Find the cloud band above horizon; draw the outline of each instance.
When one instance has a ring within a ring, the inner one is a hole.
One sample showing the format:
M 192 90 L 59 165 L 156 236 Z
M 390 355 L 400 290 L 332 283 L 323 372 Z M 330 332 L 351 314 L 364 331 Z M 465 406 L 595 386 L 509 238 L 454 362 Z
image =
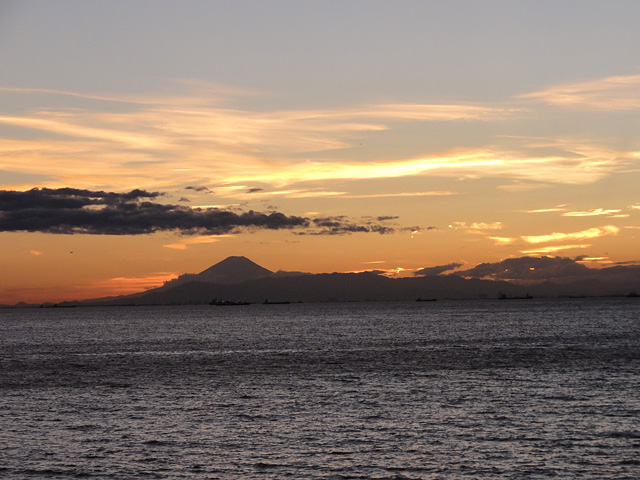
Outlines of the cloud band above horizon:
M 266 213 L 253 211 L 239 212 L 216 208 L 191 208 L 179 205 L 163 204 L 152 201 L 163 194 L 156 192 L 149 192 L 137 189 L 126 193 L 119 193 L 69 188 L 52 189 L 46 188 L 23 191 L 0 190 L 0 232 L 17 232 L 21 231 L 60 234 L 123 235 L 149 234 L 161 231 L 176 231 L 184 235 L 220 235 L 256 229 L 280 230 L 304 229 L 305 233 L 324 234 L 346 234 L 358 232 L 388 234 L 396 230 L 392 227 L 369 223 L 359 225 L 344 217 L 333 217 L 330 225 L 323 219 L 313 219 L 271 211 Z

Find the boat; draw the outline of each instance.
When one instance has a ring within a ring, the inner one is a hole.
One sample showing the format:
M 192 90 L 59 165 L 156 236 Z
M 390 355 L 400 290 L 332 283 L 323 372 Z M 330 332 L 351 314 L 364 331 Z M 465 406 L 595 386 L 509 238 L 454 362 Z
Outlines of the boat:
M 264 299 L 266 300 L 262 303 L 265 305 L 274 305 L 289 304 L 292 302 L 288 301 L 269 301 L 268 299 Z
M 498 298 L 502 300 L 516 300 L 531 299 L 534 297 L 527 293 L 526 295 L 522 296 L 507 296 L 507 294 L 500 294 Z
M 222 300 L 214 299 L 208 304 L 218 306 L 233 306 L 250 305 L 250 302 L 237 301 L 227 300 Z
M 426 298 L 424 299 L 420 297 L 416 299 L 416 302 L 433 302 L 438 300 L 435 298 Z

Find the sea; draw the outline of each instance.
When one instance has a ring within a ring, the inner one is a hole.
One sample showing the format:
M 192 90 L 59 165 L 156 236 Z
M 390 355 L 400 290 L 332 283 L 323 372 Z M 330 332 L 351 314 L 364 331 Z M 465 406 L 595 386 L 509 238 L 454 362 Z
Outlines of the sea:
M 32 308 L 0 310 L 0 479 L 582 479 L 640 479 L 640 297 L 412 302 L 288 304 L 279 305 Z

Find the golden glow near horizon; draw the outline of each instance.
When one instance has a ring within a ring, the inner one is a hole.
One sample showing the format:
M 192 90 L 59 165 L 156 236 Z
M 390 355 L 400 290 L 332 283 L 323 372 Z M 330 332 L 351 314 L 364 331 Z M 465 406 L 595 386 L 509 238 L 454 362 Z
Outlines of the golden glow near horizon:
M 180 211 L 276 212 L 307 219 L 308 229 L 243 228 L 220 233 L 175 230 L 133 235 L 52 234 L 41 231 L 0 231 L 0 302 L 60 300 L 119 294 L 152 287 L 181 274 L 198 272 L 230 255 L 244 255 L 270 269 L 316 272 L 378 270 L 389 276 L 410 276 L 421 268 L 459 263 L 462 269 L 524 255 L 588 258 L 591 267 L 640 262 L 637 237 L 640 226 L 640 73 L 640 34 L 631 19 L 639 7 L 626 5 L 627 13 L 595 5 L 583 7 L 580 25 L 560 6 L 509 5 L 518 38 L 509 50 L 488 31 L 514 37 L 509 22 L 498 23 L 494 5 L 469 17 L 466 7 L 444 4 L 440 8 L 455 14 L 470 40 L 441 25 L 440 10 L 428 2 L 407 2 L 413 16 L 380 2 L 367 6 L 374 23 L 369 24 L 354 3 L 295 6 L 296 18 L 276 4 L 263 13 L 270 21 L 256 26 L 235 4 L 193 3 L 193 9 L 173 10 L 143 2 L 132 5 L 73 5 L 79 19 L 72 32 L 62 10 L 40 2 L 32 11 L 17 6 L 0 44 L 0 190 L 25 192 L 33 188 L 71 188 L 122 193 L 138 189 L 161 193 L 149 201 L 179 207 Z M 340 8 L 330 39 L 317 10 L 327 13 Z M 584 24 L 601 46 L 581 54 Z M 545 21 L 533 30 L 529 22 L 537 7 L 548 10 Z M 340 231 L 312 230 L 313 225 L 337 222 L 348 227 Z M 135 23 L 127 12 L 143 12 L 158 23 Z M 562 19 L 568 35 L 550 28 L 553 18 Z M 597 28 L 608 15 L 616 30 Z M 56 46 L 46 57 L 35 43 Z M 156 26 L 174 24 L 177 37 Z M 101 50 L 101 56 L 89 55 L 90 45 Z M 234 18 L 227 26 L 218 10 Z M 236 35 L 251 30 L 253 35 L 244 39 Z M 119 25 L 119 36 L 107 25 Z M 383 24 L 391 35 L 379 35 Z

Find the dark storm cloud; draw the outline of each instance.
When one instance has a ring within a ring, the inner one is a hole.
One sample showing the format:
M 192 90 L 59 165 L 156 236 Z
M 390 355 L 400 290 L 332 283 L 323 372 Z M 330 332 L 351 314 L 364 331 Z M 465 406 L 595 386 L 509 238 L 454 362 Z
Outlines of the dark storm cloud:
M 538 281 L 556 279 L 573 279 L 589 275 L 594 271 L 574 259 L 563 257 L 527 257 L 511 258 L 495 263 L 482 263 L 471 269 L 457 272 L 455 274 L 468 278 L 490 278 L 500 280 L 531 281 Z
M 431 267 L 424 268 L 414 272 L 414 276 L 436 276 L 450 270 L 453 270 L 463 265 L 459 263 L 451 263 L 446 265 Z
M 287 216 L 278 212 L 263 213 L 251 211 L 238 213 L 217 209 L 203 209 L 156 203 L 148 200 L 157 198 L 161 193 L 136 190 L 126 193 L 117 193 L 66 188 L 56 189 L 42 188 L 24 192 L 0 191 L 0 231 L 22 231 L 69 234 L 77 233 L 94 234 L 129 235 L 145 234 L 161 231 L 178 231 L 184 234 L 221 234 L 243 229 L 286 229 L 309 226 L 309 220 L 303 217 Z

